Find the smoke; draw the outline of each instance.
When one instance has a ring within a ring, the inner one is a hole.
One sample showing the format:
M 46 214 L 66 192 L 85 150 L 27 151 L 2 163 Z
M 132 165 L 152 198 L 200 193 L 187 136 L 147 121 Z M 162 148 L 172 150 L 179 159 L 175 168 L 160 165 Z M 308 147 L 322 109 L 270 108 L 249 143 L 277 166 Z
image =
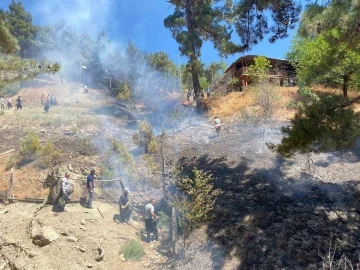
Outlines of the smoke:
M 96 4 L 90 0 L 53 0 L 51 1 L 33 1 L 31 9 L 34 17 L 40 20 L 40 25 L 51 25 L 64 20 L 69 25 L 73 27 L 78 31 L 83 31 L 86 29 L 92 34 L 96 34 L 106 27 L 110 22 L 111 16 L 115 1 L 107 0 L 97 0 Z

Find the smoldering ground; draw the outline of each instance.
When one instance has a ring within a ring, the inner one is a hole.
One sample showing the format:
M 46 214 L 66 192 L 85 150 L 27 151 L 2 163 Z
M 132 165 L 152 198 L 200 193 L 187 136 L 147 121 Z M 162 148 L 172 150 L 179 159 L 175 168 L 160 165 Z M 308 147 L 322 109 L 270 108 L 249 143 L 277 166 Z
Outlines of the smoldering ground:
M 312 161 L 310 171 L 308 165 L 308 156 L 298 155 L 291 159 L 283 159 L 263 146 L 267 140 L 276 143 L 282 138 L 278 128 L 264 130 L 256 125 L 236 125 L 229 133 L 225 132 L 206 143 L 202 140 L 198 141 L 197 151 L 186 145 L 190 139 L 183 134 L 176 133 L 170 140 L 178 142 L 185 140 L 184 144 L 176 145 L 177 153 L 174 162 L 178 161 L 177 166 L 183 167 L 184 172 L 190 172 L 194 166 L 212 174 L 214 178 L 214 186 L 222 191 L 211 214 L 210 220 L 203 229 L 209 237 L 209 243 L 205 244 L 194 236 L 189 238 L 185 253 L 187 257 L 180 261 L 178 269 L 189 269 L 202 266 L 213 269 L 319 269 L 323 263 L 320 255 L 326 256 L 330 243 L 337 248 L 333 259 L 338 261 L 343 253 L 355 264 L 359 261 L 357 256 L 360 218 L 359 211 L 359 176 L 353 172 L 358 164 L 356 160 L 360 153 L 358 146 L 348 152 L 341 153 L 335 152 L 311 155 Z M 194 126 L 189 130 L 194 136 L 203 134 L 204 126 L 198 129 Z M 209 129 L 208 135 L 215 132 Z

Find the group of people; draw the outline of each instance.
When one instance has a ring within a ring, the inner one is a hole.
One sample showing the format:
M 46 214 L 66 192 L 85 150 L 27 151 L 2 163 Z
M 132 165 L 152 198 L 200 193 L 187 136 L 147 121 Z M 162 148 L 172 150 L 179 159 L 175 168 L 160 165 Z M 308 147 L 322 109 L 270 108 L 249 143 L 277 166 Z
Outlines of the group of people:
M 45 99 L 45 97 L 42 93 L 41 100 L 41 105 L 44 105 L 44 112 L 47 113 L 49 112 L 50 106 L 53 106 L 58 104 L 58 102 L 56 98 L 55 98 L 53 94 L 48 94 L 48 95 Z
M 156 202 L 155 199 L 151 199 L 145 206 L 143 214 L 145 222 L 146 236 L 147 242 L 151 243 L 151 234 L 153 234 L 154 240 L 158 242 L 158 230 L 157 226 L 156 221 L 159 217 L 155 213 L 155 209 L 154 207 Z M 74 190 L 74 186 L 70 178 L 70 174 L 66 171 L 65 177 L 61 179 L 60 187 L 61 186 L 59 194 L 57 199 L 58 205 L 61 211 L 65 211 L 65 206 L 69 201 L 72 194 Z M 130 202 L 129 195 L 130 191 L 126 188 L 119 198 L 119 202 L 120 222 L 125 223 L 129 223 L 132 212 L 132 207 Z M 94 197 L 94 190 L 95 186 L 94 182 L 96 178 L 96 172 L 93 168 L 87 178 L 87 183 L 88 197 L 86 207 L 92 209 L 92 204 Z
M 11 110 L 13 106 L 12 102 L 12 98 L 10 97 L 6 98 L 3 96 L 1 96 L 0 101 L 0 110 L 3 111 L 5 110 L 5 105 L 9 111 L 10 110 Z M 21 96 L 18 96 L 17 100 L 16 98 L 16 110 L 22 110 L 22 100 Z
M 206 92 L 207 98 L 210 98 L 211 94 L 211 92 L 210 88 L 207 88 L 205 92 L 204 90 L 201 90 L 200 94 L 200 98 L 203 99 L 205 98 L 205 94 L 204 93 Z M 193 95 L 193 100 L 195 101 L 197 97 L 196 96 L 195 92 L 192 94 L 193 91 L 189 89 L 187 93 L 187 101 L 190 102 L 191 95 L 192 97 Z

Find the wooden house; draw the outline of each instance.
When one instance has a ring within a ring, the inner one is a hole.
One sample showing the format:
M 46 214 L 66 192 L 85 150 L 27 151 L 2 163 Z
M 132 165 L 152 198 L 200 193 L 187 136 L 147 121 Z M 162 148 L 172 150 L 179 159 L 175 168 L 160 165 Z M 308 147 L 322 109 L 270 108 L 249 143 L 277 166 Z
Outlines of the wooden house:
M 272 58 L 266 57 L 270 63 L 271 67 L 268 72 L 268 77 L 272 82 L 276 83 L 280 86 L 295 85 L 295 66 L 291 65 L 289 61 L 282 59 Z M 255 59 L 259 55 L 247 55 L 241 57 L 238 59 L 228 67 L 224 74 L 224 79 L 225 83 L 229 83 L 233 79 L 237 77 L 244 87 L 247 87 L 247 85 L 251 84 L 253 80 L 248 73 L 248 66 L 255 64 Z

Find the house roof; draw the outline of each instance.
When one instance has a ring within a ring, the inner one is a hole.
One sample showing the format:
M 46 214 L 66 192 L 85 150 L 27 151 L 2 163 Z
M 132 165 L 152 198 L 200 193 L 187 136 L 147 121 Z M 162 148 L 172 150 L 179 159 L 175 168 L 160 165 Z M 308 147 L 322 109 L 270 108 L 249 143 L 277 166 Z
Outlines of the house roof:
M 230 68 L 242 60 L 247 59 L 255 59 L 253 58 L 257 57 L 261 55 L 244 55 L 239 58 L 234 62 L 226 69 L 224 73 L 227 73 Z M 263 56 L 267 59 L 271 61 L 273 60 L 274 61 L 281 61 L 285 63 L 289 63 L 290 62 L 285 59 L 275 58 L 274 58 Z

